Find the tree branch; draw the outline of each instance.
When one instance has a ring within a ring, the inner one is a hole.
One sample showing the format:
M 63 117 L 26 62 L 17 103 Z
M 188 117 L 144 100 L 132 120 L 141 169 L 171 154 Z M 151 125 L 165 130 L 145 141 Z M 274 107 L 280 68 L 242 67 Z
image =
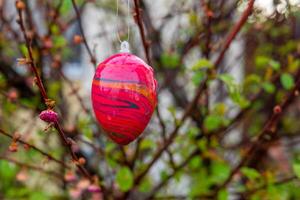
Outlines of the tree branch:
M 65 168 L 70 169 L 70 166 L 69 166 L 60 160 L 55 158 L 51 155 L 37 147 L 33 145 L 28 143 L 20 138 L 17 138 L 16 141 L 24 145 L 26 145 L 32 149 L 33 149 L 38 152 L 45 156 L 50 160 L 51 160 L 65 167 Z M 5 136 L 9 138 L 14 139 L 14 137 L 8 133 L 1 129 L 0 128 L 0 133 Z
M 41 167 L 36 166 L 25 163 L 23 163 L 14 159 L 8 157 L 2 156 L 0 156 L 0 160 L 5 160 L 9 162 L 13 163 L 21 167 L 23 167 L 37 171 L 43 173 L 48 174 L 50 176 L 54 176 L 56 178 L 61 179 L 61 174 L 57 173 L 53 171 L 49 171 L 44 169 Z
M 140 7 L 140 0 L 134 0 L 135 9 L 134 18 L 135 19 L 139 29 L 143 45 L 147 61 L 150 66 L 151 64 L 150 54 L 149 47 L 149 42 L 146 38 L 146 36 L 142 20 L 142 16 L 141 15 L 142 9 Z
M 300 70 L 299 70 L 296 76 L 298 79 L 293 89 L 289 92 L 280 105 L 275 106 L 272 114 L 269 118 L 265 124 L 265 125 L 258 135 L 255 140 L 242 158 L 240 162 L 230 173 L 227 179 L 217 188 L 216 192 L 226 187 L 231 181 L 234 176 L 251 158 L 260 144 L 263 142 L 264 138 L 267 134 L 271 134 L 275 132 L 278 121 L 281 118 L 288 107 L 293 101 L 298 94 L 300 92 L 298 92 L 300 88 Z
M 80 10 L 79 10 L 75 1 L 76 0 L 72 0 L 72 4 L 75 11 L 79 27 L 82 37 L 84 43 L 84 47 L 85 46 L 90 57 L 90 59 L 94 66 L 96 67 L 96 60 L 87 42 L 87 40 L 84 32 L 82 23 L 81 18 Z
M 41 79 L 36 66 L 34 60 L 32 52 L 31 42 L 25 29 L 23 18 L 23 13 L 22 15 L 23 8 L 18 7 L 18 3 L 22 2 L 21 0 L 17 0 L 16 2 L 16 6 L 18 14 L 19 19 L 17 21 L 20 26 L 21 30 L 23 34 L 28 52 L 29 57 L 29 61 L 28 63 L 34 73 L 36 80 L 36 82 L 43 98 L 44 102 L 46 103 L 48 99 L 48 97 Z M 72 144 L 68 139 L 62 129 L 58 121 L 54 122 L 54 126 L 58 132 L 61 139 L 69 151 L 70 155 L 71 154 L 72 158 L 76 163 L 79 159 L 75 153 L 72 149 Z M 81 173 L 91 181 L 94 181 L 88 172 L 82 165 L 76 164 L 77 167 Z
M 171 145 L 173 141 L 176 137 L 180 128 L 186 119 L 190 116 L 198 102 L 198 100 L 200 97 L 206 86 L 206 81 L 207 83 L 208 79 L 207 77 L 199 86 L 196 91 L 196 93 L 193 99 L 190 103 L 186 108 L 182 117 L 180 120 L 180 123 L 177 124 L 162 148 L 158 149 L 159 150 L 155 153 L 153 158 L 144 170 L 139 174 L 135 177 L 134 186 L 138 185 L 143 178 L 154 164 L 160 157 L 165 150 Z M 218 68 L 218 66 L 224 57 L 225 53 L 228 49 L 231 43 L 240 30 L 243 25 L 245 24 L 247 19 L 251 13 L 253 6 L 253 4 L 255 0 L 249 0 L 248 6 L 247 8 L 238 22 L 232 29 L 232 30 L 227 38 L 224 46 L 221 53 L 218 58 L 214 64 L 215 67 Z

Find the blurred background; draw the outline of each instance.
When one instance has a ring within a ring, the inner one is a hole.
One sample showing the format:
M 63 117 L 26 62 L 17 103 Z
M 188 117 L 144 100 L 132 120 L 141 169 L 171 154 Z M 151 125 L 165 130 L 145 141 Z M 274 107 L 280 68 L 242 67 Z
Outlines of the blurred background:
M 195 199 L 279 199 L 299 199 L 300 155 L 300 125 L 299 121 L 300 111 L 299 93 L 300 85 L 300 0 L 132 0 L 26 0 L 20 1 L 0 0 L 0 199 Z M 91 88 L 96 66 L 103 60 L 120 51 L 120 42 L 118 38 L 129 41 L 131 51 L 153 67 L 158 84 L 158 105 L 147 128 L 137 140 L 126 146 L 119 146 L 107 138 L 99 123 L 95 119 L 91 104 Z M 59 115 L 58 124 L 43 122 L 38 115 L 49 107 Z M 46 103 L 40 92 L 36 75 L 32 69 L 33 62 L 49 99 Z M 61 134 L 67 138 L 67 146 Z M 21 30 L 21 23 L 26 30 Z M 28 41 L 27 46 L 24 33 Z

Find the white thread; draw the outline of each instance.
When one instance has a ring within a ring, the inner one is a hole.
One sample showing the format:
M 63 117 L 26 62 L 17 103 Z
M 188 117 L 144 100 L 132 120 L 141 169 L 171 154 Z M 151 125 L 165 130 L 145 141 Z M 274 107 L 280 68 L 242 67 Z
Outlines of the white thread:
M 117 0 L 117 15 L 116 13 L 117 17 L 117 37 L 119 41 L 121 44 L 122 45 L 122 41 L 119 34 L 118 29 L 119 31 L 118 23 L 119 19 L 118 21 L 119 17 L 119 0 Z M 130 31 L 129 22 L 127 22 L 127 41 L 131 40 L 130 39 Z M 127 0 L 127 18 L 129 18 L 130 10 L 130 5 L 129 0 Z M 122 46 L 121 47 L 122 50 Z

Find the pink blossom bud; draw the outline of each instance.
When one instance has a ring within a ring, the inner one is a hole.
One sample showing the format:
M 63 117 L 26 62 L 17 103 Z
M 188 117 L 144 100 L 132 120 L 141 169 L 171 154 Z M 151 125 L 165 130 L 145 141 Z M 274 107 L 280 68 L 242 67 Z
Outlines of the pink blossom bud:
M 69 182 L 73 182 L 77 180 L 75 179 L 77 179 L 75 174 L 71 171 L 68 171 L 65 175 L 64 177 L 65 181 Z
M 39 118 L 44 121 L 49 123 L 53 122 L 57 122 L 58 118 L 58 114 L 52 110 L 48 109 L 49 110 L 45 110 L 40 113 Z
M 87 190 L 92 193 L 100 193 L 101 192 L 101 188 L 97 185 L 95 184 L 93 184 L 89 186 Z

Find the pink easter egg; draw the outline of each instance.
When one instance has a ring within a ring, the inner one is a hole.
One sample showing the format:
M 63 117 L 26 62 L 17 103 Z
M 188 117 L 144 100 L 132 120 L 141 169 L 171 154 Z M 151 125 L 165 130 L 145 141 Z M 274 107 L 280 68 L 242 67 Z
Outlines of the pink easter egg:
M 142 60 L 136 56 L 129 53 L 119 53 L 110 57 L 103 62 L 99 64 L 94 77 L 92 85 L 92 90 L 91 94 L 92 98 L 92 103 L 95 115 L 98 121 L 110 139 L 119 144 L 126 145 L 134 140 L 143 132 L 150 120 L 157 103 L 157 83 L 154 77 L 153 69 Z

